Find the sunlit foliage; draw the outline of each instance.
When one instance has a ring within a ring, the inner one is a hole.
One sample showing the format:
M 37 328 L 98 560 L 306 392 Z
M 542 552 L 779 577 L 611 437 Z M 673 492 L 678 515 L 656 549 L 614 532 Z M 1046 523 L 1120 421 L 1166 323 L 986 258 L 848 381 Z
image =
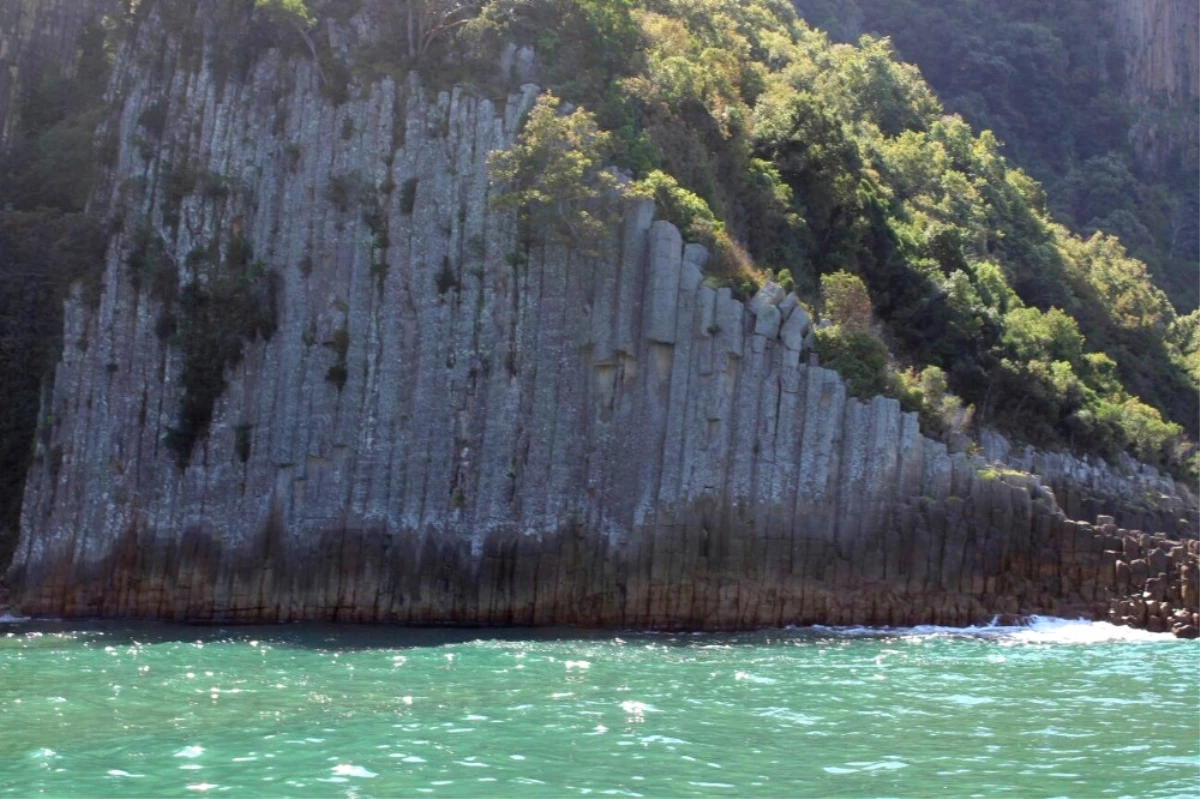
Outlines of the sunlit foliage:
M 855 45 L 835 44 L 797 19 L 787 3 L 707 0 L 494 0 L 471 25 L 474 44 L 515 40 L 535 47 L 546 80 L 564 100 L 592 110 L 599 127 L 612 133 L 611 156 L 692 239 L 711 240 L 714 230 L 754 259 L 747 274 L 789 273 L 803 298 L 815 303 L 821 286 L 836 296 L 828 316 L 837 324 L 819 334 L 818 347 L 828 362 L 849 372 L 854 386 L 906 398 L 927 417 L 962 418 L 971 405 L 977 420 L 1042 445 L 1067 445 L 1108 455 L 1125 449 L 1159 465 L 1179 465 L 1178 452 L 1186 450 L 1183 424 L 1195 435 L 1197 404 L 1194 337 L 1145 270 L 1112 235 L 1077 236 L 1051 219 L 1041 186 L 1005 161 L 997 137 L 946 114 L 915 68 L 900 62 L 888 41 L 864 37 Z M 838 319 L 842 275 L 854 277 L 870 294 L 870 311 Z M 466 53 L 482 62 L 491 56 L 485 48 Z

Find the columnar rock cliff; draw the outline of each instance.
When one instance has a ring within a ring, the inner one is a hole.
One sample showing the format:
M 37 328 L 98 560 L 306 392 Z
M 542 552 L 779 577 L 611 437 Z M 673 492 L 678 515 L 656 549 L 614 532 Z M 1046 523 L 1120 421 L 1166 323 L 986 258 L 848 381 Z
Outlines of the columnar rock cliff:
M 247 621 L 318 619 L 422 623 L 618 625 L 725 628 L 801 623 L 967 623 L 1000 613 L 1075 612 L 1101 616 L 1137 585 L 1116 559 L 1151 561 L 1167 605 L 1119 614 L 1133 621 L 1196 603 L 1194 547 L 1068 521 L 1037 477 L 999 470 L 926 438 L 893 399 L 850 399 L 839 376 L 817 365 L 807 346 L 810 318 L 794 298 L 771 284 L 746 304 L 704 281 L 705 253 L 641 202 L 628 206 L 604 244 L 585 253 L 542 232 L 520 237 L 512 217 L 492 209 L 487 154 L 510 143 L 538 88 L 527 83 L 500 99 L 425 90 L 415 78 L 354 83 L 345 102 L 325 87 L 312 61 L 269 51 L 238 75 L 224 68 L 202 4 L 196 22 L 209 25 L 200 49 L 167 34 L 151 17 L 122 51 L 114 70 L 116 166 L 93 203 L 110 209 L 113 230 L 99 299 L 78 288 L 66 305 L 65 343 L 27 486 L 18 551 L 9 575 L 16 606 L 27 613 Z M 361 15 L 333 30 L 335 44 L 367 35 Z
M 1127 64 L 1133 90 L 1146 96 L 1165 95 L 1177 106 L 1200 98 L 1200 8 L 1194 0 L 1112 0 L 1112 11 L 1127 54 Z

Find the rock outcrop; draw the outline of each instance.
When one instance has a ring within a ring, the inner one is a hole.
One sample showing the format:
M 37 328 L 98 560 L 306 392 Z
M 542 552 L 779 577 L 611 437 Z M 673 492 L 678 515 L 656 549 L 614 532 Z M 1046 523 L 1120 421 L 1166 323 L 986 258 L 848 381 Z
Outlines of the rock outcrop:
M 19 547 L 9 574 L 15 608 L 28 614 L 264 622 L 304 619 L 464 624 L 567 624 L 711 629 L 796 624 L 966 624 L 1001 614 L 1080 613 L 1098 617 L 1161 574 L 1156 605 L 1120 607 L 1119 619 L 1136 622 L 1196 606 L 1194 547 L 1069 521 L 1036 476 L 989 469 L 983 458 L 948 453 L 890 398 L 859 401 L 806 350 L 808 315 L 773 285 L 746 304 L 704 281 L 705 252 L 641 202 L 630 205 L 599 252 L 584 253 L 548 235 L 519 236 L 513 217 L 491 209 L 487 154 L 508 144 L 539 89 L 527 83 L 497 102 L 464 91 L 426 92 L 415 78 L 362 81 L 339 103 L 308 59 L 267 51 L 238 77 L 223 70 L 203 1 L 194 22 L 206 32 L 199 52 L 147 18 L 115 64 L 117 164 L 93 202 L 111 210 L 113 230 L 98 304 L 77 290 L 66 304 L 65 344 L 26 489 Z M 368 32 L 362 15 L 331 28 L 331 41 L 343 48 Z
M 1071 519 L 1094 519 L 1100 516 L 1112 516 L 1117 524 L 1127 529 L 1164 531 L 1184 539 L 1196 538 L 1200 523 L 1196 497 L 1187 485 L 1123 454 L 1111 465 L 1098 458 L 1074 456 L 1068 453 L 1039 451 L 1029 446 L 1013 446 L 1002 435 L 986 429 L 980 436 L 980 452 L 988 463 L 1038 476 L 1041 482 L 1052 490 L 1059 506 Z

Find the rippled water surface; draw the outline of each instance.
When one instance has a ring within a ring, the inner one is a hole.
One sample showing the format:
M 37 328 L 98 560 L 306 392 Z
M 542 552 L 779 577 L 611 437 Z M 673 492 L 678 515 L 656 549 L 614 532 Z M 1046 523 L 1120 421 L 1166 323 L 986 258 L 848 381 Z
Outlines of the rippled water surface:
M 992 628 L 965 634 L 922 629 L 880 633 L 822 630 L 736 635 L 589 635 L 524 631 L 499 634 L 371 628 L 288 627 L 228 629 L 0 624 L 0 795 L 103 796 L 449 796 L 1187 796 L 1200 796 L 1198 644 L 1098 625 L 1044 621 L 1030 629 Z

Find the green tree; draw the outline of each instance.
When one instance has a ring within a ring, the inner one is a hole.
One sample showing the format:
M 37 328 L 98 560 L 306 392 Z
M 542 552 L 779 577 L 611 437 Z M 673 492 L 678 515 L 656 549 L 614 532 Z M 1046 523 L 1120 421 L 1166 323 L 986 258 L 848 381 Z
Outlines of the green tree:
M 872 309 L 870 297 L 866 287 L 861 278 L 844 271 L 822 276 L 820 282 L 823 314 L 843 330 L 862 332 L 869 331 L 872 319 Z
M 306 0 L 255 0 L 255 7 L 280 19 L 284 19 L 304 28 L 312 27 L 316 20 L 307 5 Z
M 530 230 L 551 231 L 557 238 L 588 248 L 594 247 L 606 232 L 604 210 L 620 187 L 615 176 L 604 168 L 611 137 L 597 126 L 594 114 L 580 108 L 561 114 L 559 98 L 547 91 L 537 99 L 512 146 L 492 154 L 490 162 L 492 178 L 500 188 L 493 201 L 496 208 L 517 211 Z

